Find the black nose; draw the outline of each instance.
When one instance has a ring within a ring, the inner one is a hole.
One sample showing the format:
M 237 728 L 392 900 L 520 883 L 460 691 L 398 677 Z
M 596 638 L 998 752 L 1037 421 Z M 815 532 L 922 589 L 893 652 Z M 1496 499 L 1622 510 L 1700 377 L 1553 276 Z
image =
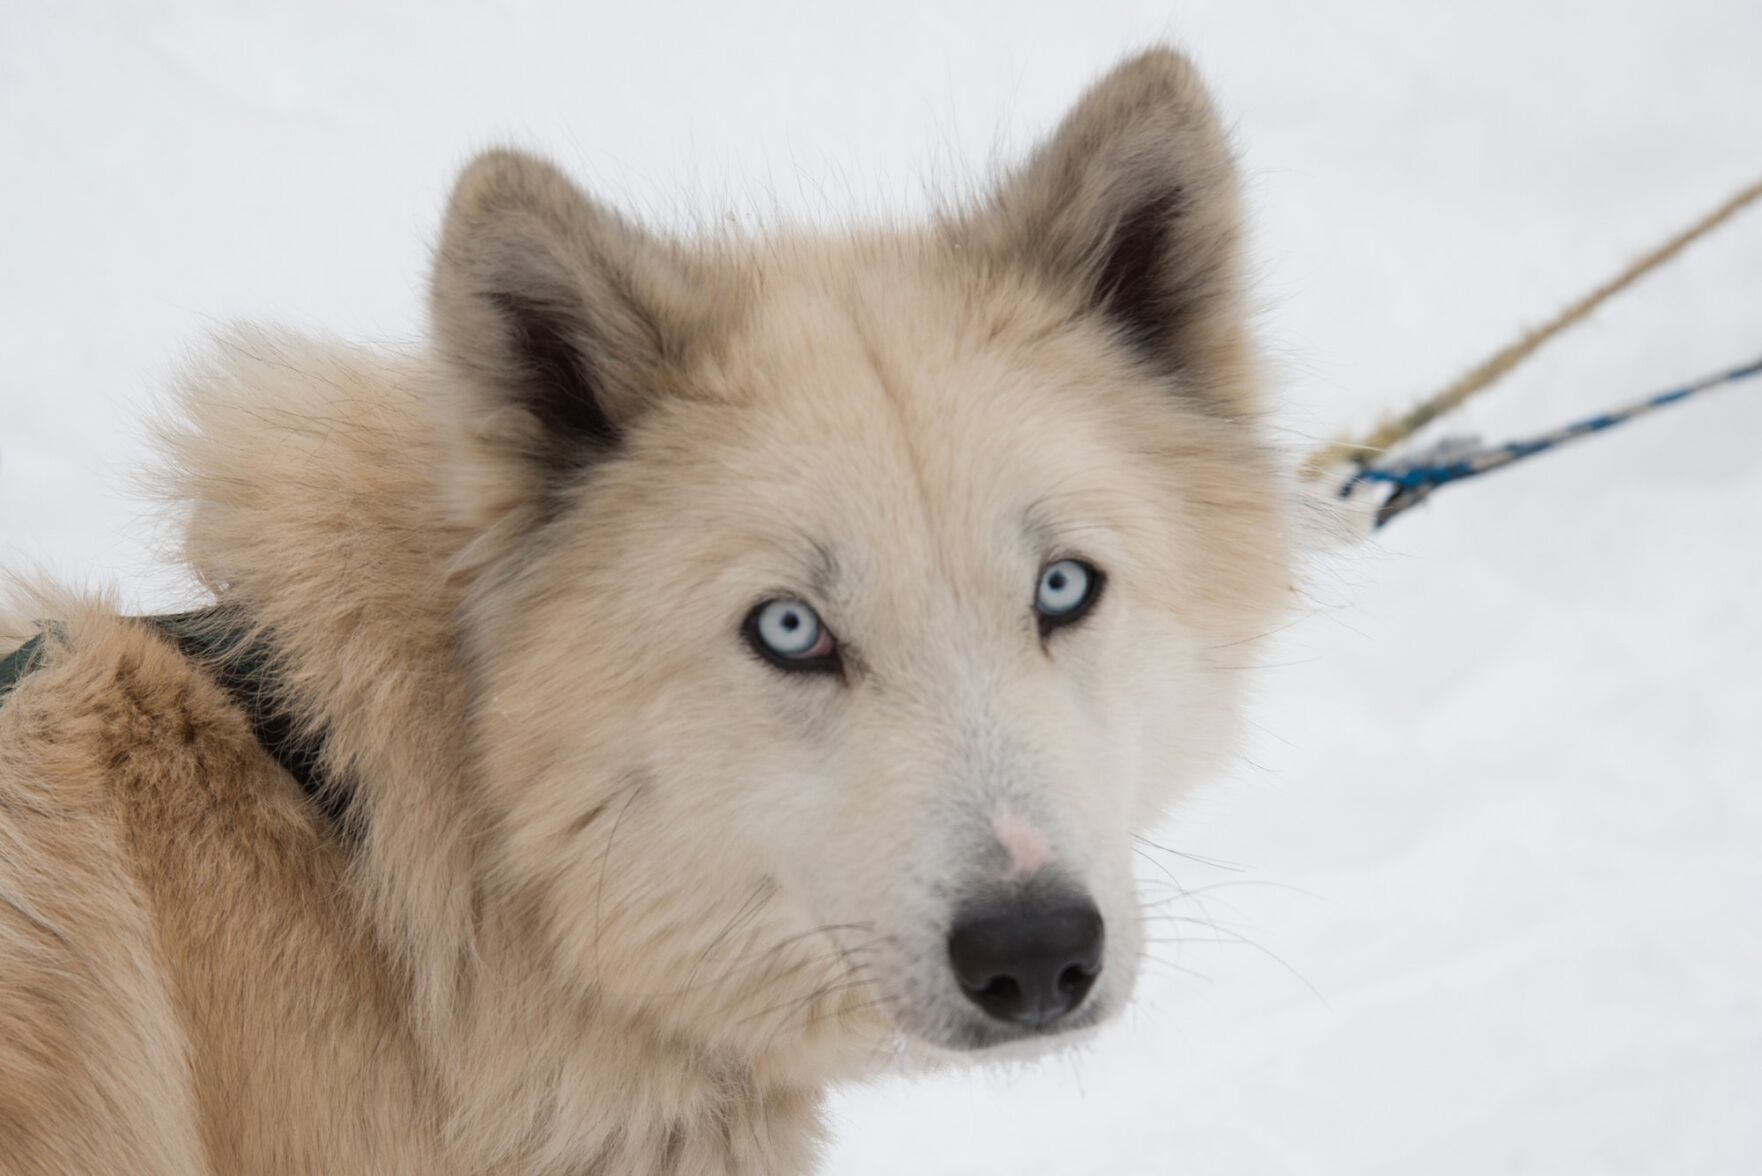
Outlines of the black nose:
M 949 956 L 958 981 L 967 997 L 994 1019 L 1036 1027 L 1047 1026 L 1079 1007 L 1101 970 L 1104 922 L 1095 906 L 1085 900 L 1076 904 L 1029 909 L 987 910 L 958 922 L 948 937 Z

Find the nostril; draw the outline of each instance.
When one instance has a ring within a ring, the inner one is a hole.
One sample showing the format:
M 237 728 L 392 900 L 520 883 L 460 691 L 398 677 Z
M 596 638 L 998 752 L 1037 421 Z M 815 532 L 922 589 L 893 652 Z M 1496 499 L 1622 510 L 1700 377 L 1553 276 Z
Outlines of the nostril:
M 993 909 L 959 921 L 948 939 L 949 959 L 963 993 L 991 1018 L 1042 1028 L 1073 1011 L 1085 1000 L 1101 970 L 1103 923 L 1093 904 L 1085 903 L 1047 909 L 1042 907 Z
M 990 978 L 982 987 L 963 987 L 968 997 L 992 1015 L 1004 1019 L 1013 1019 L 1015 1014 L 1024 1004 L 1024 996 L 1020 985 L 1014 978 L 1004 975 L 998 975 Z
M 1074 964 L 1065 968 L 1059 975 L 1058 986 L 1061 992 L 1072 996 L 1079 1002 L 1093 984 L 1098 972 L 1098 968 L 1090 968 L 1082 965 Z
M 1020 988 L 1015 980 L 1007 976 L 997 976 L 992 978 L 981 988 L 976 990 L 977 994 L 993 1000 L 1012 1000 L 1020 998 Z

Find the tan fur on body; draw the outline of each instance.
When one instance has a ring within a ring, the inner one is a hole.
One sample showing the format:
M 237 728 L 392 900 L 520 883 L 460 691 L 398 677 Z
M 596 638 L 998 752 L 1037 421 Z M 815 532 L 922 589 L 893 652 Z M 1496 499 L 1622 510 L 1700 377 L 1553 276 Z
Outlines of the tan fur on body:
M 327 773 L 354 797 L 348 830 L 328 829 L 207 675 L 143 625 L 67 599 L 31 602 L 66 627 L 0 714 L 0 1172 L 794 1173 L 812 1168 L 820 1090 L 894 1057 L 964 1049 L 966 1004 L 937 986 L 944 892 L 978 877 L 984 813 L 1026 811 L 1108 914 L 1108 952 L 1135 957 L 1127 836 L 1228 750 L 1239 662 L 1285 597 L 1280 501 L 1259 440 L 1239 300 L 1233 179 L 1213 115 L 1185 61 L 1155 52 L 1117 70 L 992 200 L 920 234 L 683 246 L 657 241 L 590 203 L 542 163 L 493 153 L 460 180 L 437 259 L 434 355 L 403 358 L 273 334 L 236 333 L 187 381 L 186 419 L 170 433 L 192 567 L 275 643 L 290 705 L 326 735 Z M 741 615 L 780 589 L 815 601 L 850 650 L 841 684 L 779 673 L 739 644 Z M 1106 595 L 1081 630 L 1034 641 L 1023 608 L 1042 560 L 1076 546 L 1108 571 Z M 1091 1022 L 1127 999 L 1131 966 L 1110 956 Z

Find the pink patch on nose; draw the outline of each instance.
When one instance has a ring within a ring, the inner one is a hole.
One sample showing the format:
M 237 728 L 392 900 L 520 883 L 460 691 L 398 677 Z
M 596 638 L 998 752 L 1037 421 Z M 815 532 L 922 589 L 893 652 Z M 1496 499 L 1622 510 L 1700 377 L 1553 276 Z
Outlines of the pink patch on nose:
M 1005 807 L 996 811 L 992 822 L 995 835 L 1009 857 L 1009 866 L 1005 880 L 1014 881 L 1031 875 L 1051 862 L 1054 857 L 1053 849 L 1045 834 L 1012 809 Z

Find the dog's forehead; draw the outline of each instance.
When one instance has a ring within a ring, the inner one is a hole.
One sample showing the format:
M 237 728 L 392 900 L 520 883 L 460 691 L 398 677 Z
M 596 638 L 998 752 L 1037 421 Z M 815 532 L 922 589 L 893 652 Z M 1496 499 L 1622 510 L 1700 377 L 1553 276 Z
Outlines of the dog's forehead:
M 1130 461 L 1098 401 L 1133 368 L 1097 333 L 1075 329 L 1061 309 L 1029 287 L 989 279 L 931 245 L 889 251 L 875 247 L 811 253 L 768 269 L 745 316 L 719 353 L 717 375 L 743 418 L 741 463 L 772 472 L 766 481 L 796 484 L 810 513 L 834 513 L 846 523 L 881 514 L 887 533 L 902 534 L 900 515 L 911 502 L 941 530 L 972 534 L 974 528 L 1042 532 L 1101 467 L 1118 486 L 1121 464 Z
M 737 367 L 800 375 L 849 366 L 879 367 L 884 359 L 895 359 L 908 343 L 920 353 L 947 354 L 954 339 L 965 331 L 960 271 L 941 263 L 928 247 L 891 251 L 880 248 L 808 243 L 781 245 L 753 267 L 750 296 L 728 342 L 727 356 Z M 762 398 L 791 391 L 782 380 L 748 387 L 748 393 Z
M 1064 417 L 1085 416 L 1082 388 L 1108 376 L 1119 361 L 1105 346 L 1072 346 L 1069 318 L 1050 298 L 1024 284 L 995 280 L 934 243 L 913 242 L 892 248 L 879 244 L 795 248 L 773 260 L 755 286 L 754 296 L 720 352 L 721 375 L 734 385 L 734 397 L 782 431 L 799 430 L 821 450 L 851 457 L 910 443 L 922 464 L 942 463 L 965 471 L 989 458 L 1005 458 Z

